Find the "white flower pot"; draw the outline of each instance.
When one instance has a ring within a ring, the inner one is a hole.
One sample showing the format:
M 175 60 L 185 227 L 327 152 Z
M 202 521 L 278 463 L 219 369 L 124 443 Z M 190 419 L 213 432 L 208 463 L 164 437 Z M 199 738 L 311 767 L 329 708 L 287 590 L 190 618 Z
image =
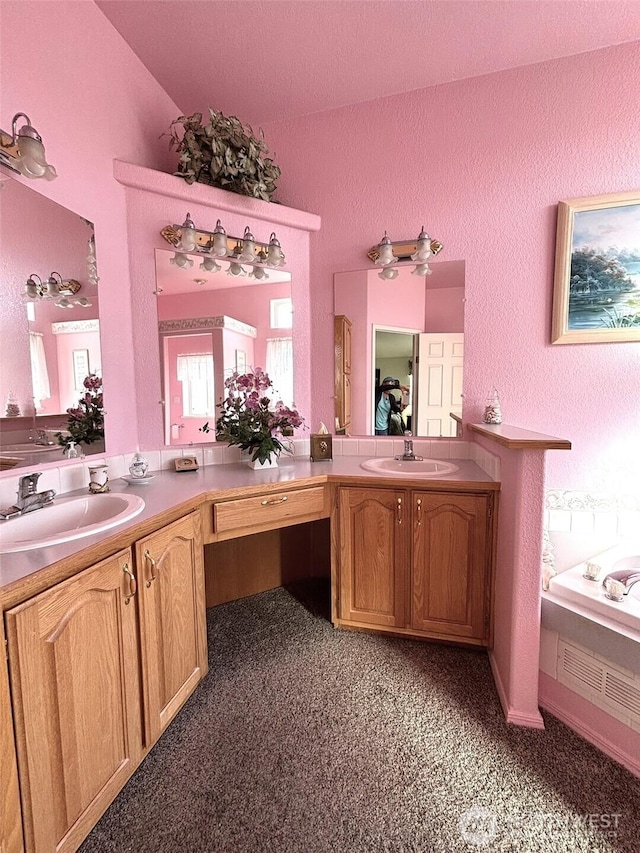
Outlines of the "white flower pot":
M 246 464 L 251 468 L 255 470 L 261 470 L 278 467 L 278 458 L 275 454 L 271 454 L 269 458 L 263 463 L 258 460 L 252 460 L 250 456 Z

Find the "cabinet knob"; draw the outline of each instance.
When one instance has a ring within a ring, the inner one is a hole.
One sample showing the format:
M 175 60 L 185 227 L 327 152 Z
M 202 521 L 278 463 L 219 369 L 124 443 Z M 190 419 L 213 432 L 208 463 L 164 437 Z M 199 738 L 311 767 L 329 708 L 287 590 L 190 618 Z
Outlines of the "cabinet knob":
M 417 500 L 416 506 L 417 518 L 417 525 L 420 526 L 422 522 L 421 518 L 423 517 L 421 516 L 422 510 L 422 501 L 419 497 Z
M 398 496 L 397 501 L 397 522 L 400 526 L 402 523 L 402 498 Z
M 151 555 L 149 550 L 145 549 L 143 556 L 148 562 L 150 566 L 151 572 L 151 578 L 147 581 L 146 586 L 148 588 L 150 587 L 152 582 L 156 580 L 156 571 L 155 573 L 156 565 L 156 561 Z

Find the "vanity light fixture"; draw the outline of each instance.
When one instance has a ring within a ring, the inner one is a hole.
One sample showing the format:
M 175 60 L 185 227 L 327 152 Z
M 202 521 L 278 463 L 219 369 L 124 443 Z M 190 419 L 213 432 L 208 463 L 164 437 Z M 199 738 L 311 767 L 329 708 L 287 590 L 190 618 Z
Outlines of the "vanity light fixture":
M 379 274 L 380 278 L 392 280 L 397 277 L 398 272 L 392 276 L 391 265 L 411 261 L 417 264 L 413 272 L 417 275 L 427 275 L 431 272 L 426 261 L 440 252 L 444 245 L 437 240 L 433 239 L 428 235 L 423 226 L 416 241 L 406 241 L 392 242 L 385 231 L 383 238 L 378 244 L 370 249 L 367 255 L 373 263 L 383 268 Z
M 43 281 L 37 274 L 31 274 L 26 282 L 23 297 L 29 301 L 56 300 L 55 305 L 60 308 L 87 307 L 92 305 L 86 297 L 75 297 L 81 288 L 80 282 L 72 279 L 64 281 L 58 272 L 53 271 L 47 279 Z
M 256 267 L 276 268 L 285 264 L 285 256 L 275 232 L 271 233 L 268 243 L 256 240 L 249 226 L 245 227 L 243 237 L 235 237 L 227 234 L 219 218 L 213 231 L 205 231 L 196 227 L 188 212 L 182 226 L 176 225 L 164 227 L 161 232 L 161 236 L 174 247 L 179 254 L 196 254 L 205 255 L 211 258 L 228 258 L 238 262 Z
M 47 163 L 44 146 L 40 135 L 32 125 L 28 116 L 23 113 L 18 113 L 13 117 L 11 134 L 0 129 L 0 163 L 30 179 L 44 178 L 46 180 L 53 180 L 58 176 L 54 167 Z M 20 118 L 26 119 L 26 123 L 18 129 L 17 125 Z

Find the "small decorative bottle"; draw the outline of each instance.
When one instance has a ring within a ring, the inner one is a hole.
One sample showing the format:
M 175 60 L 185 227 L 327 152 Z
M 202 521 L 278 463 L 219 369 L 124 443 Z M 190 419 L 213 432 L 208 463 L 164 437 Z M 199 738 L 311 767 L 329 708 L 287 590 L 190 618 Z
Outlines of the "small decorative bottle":
M 10 391 L 7 396 L 5 411 L 5 417 L 20 417 L 21 413 L 19 405 L 15 397 L 15 393 L 12 391 Z
M 80 453 L 75 441 L 69 441 L 65 452 L 66 456 L 70 459 L 75 458 L 80 458 Z
M 502 414 L 500 402 L 496 387 L 492 388 L 487 397 L 483 418 L 483 422 L 487 424 L 502 424 Z
M 145 478 L 149 465 L 147 460 L 140 452 L 136 452 L 133 457 L 129 469 L 131 476 L 135 478 Z

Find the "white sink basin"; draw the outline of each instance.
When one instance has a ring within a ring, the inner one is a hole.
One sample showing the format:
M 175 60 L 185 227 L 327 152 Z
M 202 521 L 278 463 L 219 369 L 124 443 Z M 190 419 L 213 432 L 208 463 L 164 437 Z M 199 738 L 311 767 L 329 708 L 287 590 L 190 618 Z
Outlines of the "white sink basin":
M 360 465 L 363 469 L 384 475 L 398 477 L 435 478 L 457 472 L 460 468 L 452 463 L 442 460 L 425 459 L 408 461 L 386 457 L 380 457 L 367 460 Z
M 19 453 L 41 453 L 55 451 L 59 451 L 61 459 L 63 458 L 63 447 L 55 443 L 48 445 L 39 445 L 32 442 L 23 442 L 25 443 L 12 444 L 3 446 L 0 450 L 0 453 L 4 454 Z
M 136 516 L 144 509 L 145 504 L 143 499 L 133 494 L 112 494 L 108 493 L 55 499 L 51 505 L 8 520 L 0 521 L 0 553 L 10 553 L 58 544 L 95 534 L 113 527 Z

